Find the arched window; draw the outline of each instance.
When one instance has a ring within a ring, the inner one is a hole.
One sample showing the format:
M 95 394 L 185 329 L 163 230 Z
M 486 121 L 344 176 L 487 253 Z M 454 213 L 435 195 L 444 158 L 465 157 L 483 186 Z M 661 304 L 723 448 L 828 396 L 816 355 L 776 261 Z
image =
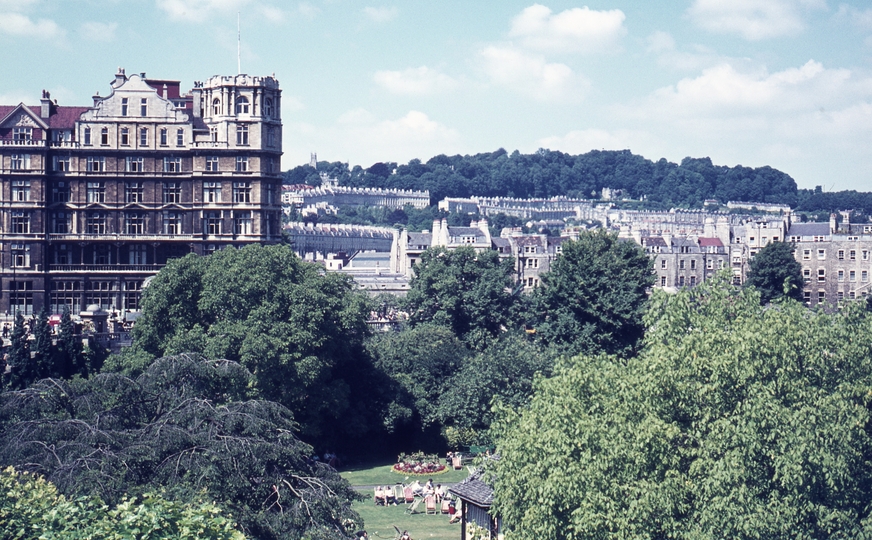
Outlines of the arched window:
M 266 98 L 264 104 L 265 102 L 264 109 L 264 114 L 267 118 L 271 118 L 273 115 L 273 104 L 272 99 L 268 98 Z
M 221 104 L 220 99 L 216 98 L 215 98 L 212 103 L 213 111 L 213 115 L 217 116 L 221 114 Z
M 236 102 L 236 114 L 249 114 L 249 102 L 246 97 L 242 96 L 238 96 Z

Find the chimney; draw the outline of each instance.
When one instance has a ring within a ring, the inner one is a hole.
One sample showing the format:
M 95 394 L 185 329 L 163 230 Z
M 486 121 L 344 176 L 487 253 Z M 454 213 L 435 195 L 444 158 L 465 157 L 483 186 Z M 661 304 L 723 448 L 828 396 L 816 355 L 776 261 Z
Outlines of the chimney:
M 167 99 L 168 95 L 168 89 L 167 84 L 163 84 L 162 91 L 163 89 L 162 95 L 164 99 Z
M 49 92 L 43 89 L 42 93 L 42 97 L 40 103 L 41 104 L 40 113 L 41 118 L 47 119 L 51 116 L 52 103 Z
M 202 117 L 202 90 L 195 82 L 195 87 L 192 91 L 193 103 L 193 117 L 198 118 Z
M 115 78 L 111 85 L 113 88 L 117 88 L 121 86 L 127 80 L 124 68 L 118 67 L 118 70 L 115 75 Z
M 835 213 L 831 213 L 830 218 L 830 232 L 832 233 L 836 233 L 838 229 L 837 228 L 837 218 Z

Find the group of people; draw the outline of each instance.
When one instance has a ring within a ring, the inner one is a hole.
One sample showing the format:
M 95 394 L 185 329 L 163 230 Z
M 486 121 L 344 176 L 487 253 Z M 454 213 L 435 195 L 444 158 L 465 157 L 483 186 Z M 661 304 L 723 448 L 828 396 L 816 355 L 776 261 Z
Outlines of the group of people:
M 395 505 L 397 504 L 395 491 L 393 486 L 377 486 L 375 490 L 375 505 Z

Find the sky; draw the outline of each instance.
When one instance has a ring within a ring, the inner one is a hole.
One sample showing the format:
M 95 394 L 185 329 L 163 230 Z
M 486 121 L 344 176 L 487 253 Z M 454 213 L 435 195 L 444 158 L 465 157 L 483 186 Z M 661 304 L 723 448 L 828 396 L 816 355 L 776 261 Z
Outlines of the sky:
M 471 154 L 501 149 L 530 153 L 542 148 L 577 154 L 595 149 L 628 150 L 652 160 L 709 156 L 716 165 L 771 166 L 790 174 L 801 188 L 872 191 L 872 4 L 867 0 L 679 0 L 543 1 L 471 1 L 277 0 L 0 0 L 0 104 L 37 103 L 44 88 L 62 105 L 89 105 L 93 94 L 107 95 L 117 67 L 156 78 L 180 80 L 184 89 L 213 75 L 243 74 L 276 76 L 282 88 L 284 169 L 307 163 L 313 151 L 322 159 L 367 167 L 378 161 L 403 163 L 440 154 Z

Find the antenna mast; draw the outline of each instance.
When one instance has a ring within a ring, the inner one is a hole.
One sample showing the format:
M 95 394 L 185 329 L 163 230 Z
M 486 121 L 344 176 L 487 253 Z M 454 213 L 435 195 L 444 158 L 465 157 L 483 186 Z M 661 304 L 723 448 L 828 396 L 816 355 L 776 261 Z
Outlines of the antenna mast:
M 240 12 L 237 12 L 237 36 L 238 40 L 237 45 L 237 69 L 238 67 L 237 73 L 241 75 L 241 41 L 240 18 Z

